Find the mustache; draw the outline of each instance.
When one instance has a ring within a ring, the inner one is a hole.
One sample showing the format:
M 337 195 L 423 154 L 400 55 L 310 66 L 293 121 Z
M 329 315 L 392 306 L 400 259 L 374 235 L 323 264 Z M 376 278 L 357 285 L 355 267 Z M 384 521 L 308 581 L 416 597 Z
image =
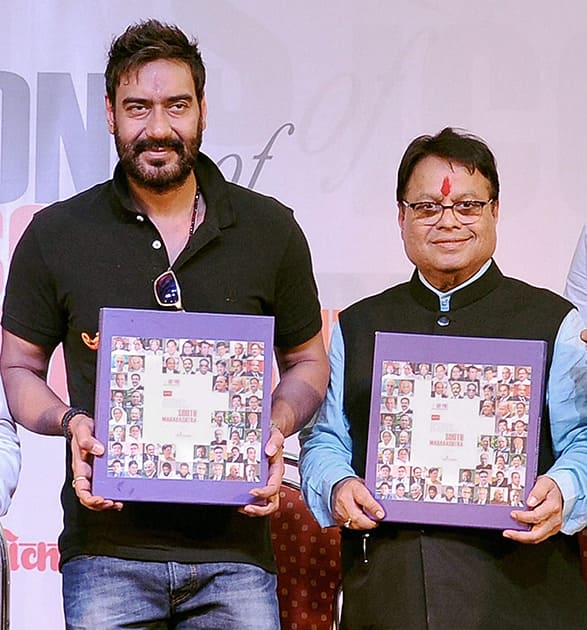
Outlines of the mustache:
M 155 150 L 163 148 L 168 148 L 173 150 L 180 155 L 183 155 L 184 151 L 184 146 L 181 141 L 171 138 L 156 140 L 145 138 L 137 141 L 132 145 L 133 153 L 137 157 L 140 153 L 151 150 Z

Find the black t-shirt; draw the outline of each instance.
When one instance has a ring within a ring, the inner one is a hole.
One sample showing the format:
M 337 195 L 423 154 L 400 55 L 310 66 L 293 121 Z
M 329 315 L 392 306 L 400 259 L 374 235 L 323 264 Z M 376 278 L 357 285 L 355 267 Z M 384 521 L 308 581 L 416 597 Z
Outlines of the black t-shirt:
M 113 179 L 65 201 L 52 205 L 36 214 L 15 250 L 6 289 L 2 325 L 6 330 L 39 346 L 53 348 L 63 342 L 71 404 L 93 410 L 97 354 L 83 342 L 82 335 L 95 336 L 101 306 L 158 309 L 153 292 L 153 280 L 169 267 L 163 240 L 148 217 L 133 210 L 124 175 L 118 166 Z M 206 217 L 172 267 L 182 288 L 182 298 L 186 311 L 271 315 L 275 317 L 275 345 L 286 349 L 311 339 L 321 328 L 320 311 L 307 243 L 290 210 L 273 199 L 225 181 L 217 167 L 205 156 L 200 154 L 196 168 L 197 180 L 206 203 Z M 196 562 L 230 561 L 252 563 L 274 571 L 268 519 L 249 518 L 228 507 L 137 503 L 127 502 L 122 512 L 93 512 L 80 505 L 71 487 L 70 452 L 67 448 L 66 479 L 61 494 L 64 511 L 64 530 L 59 540 L 62 562 L 79 554 L 97 554 L 144 560 Z

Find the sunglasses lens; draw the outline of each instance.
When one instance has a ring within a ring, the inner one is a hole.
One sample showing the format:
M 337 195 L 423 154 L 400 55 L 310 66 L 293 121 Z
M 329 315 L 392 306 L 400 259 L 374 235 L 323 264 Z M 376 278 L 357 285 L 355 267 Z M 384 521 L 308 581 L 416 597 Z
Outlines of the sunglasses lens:
M 180 299 L 179 294 L 179 287 L 174 274 L 170 272 L 161 275 L 155 282 L 155 291 L 160 304 L 172 306 L 178 304 Z

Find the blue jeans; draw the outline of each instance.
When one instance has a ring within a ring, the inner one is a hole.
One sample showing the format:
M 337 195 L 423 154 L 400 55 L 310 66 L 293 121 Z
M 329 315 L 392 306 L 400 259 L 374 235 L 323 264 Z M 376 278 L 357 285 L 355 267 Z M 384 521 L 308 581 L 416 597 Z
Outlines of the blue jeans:
M 63 596 L 67 630 L 112 630 L 124 628 L 159 630 L 175 629 L 228 630 L 278 630 L 280 626 L 276 590 L 276 577 L 259 567 L 242 563 L 216 563 L 184 564 L 172 562 L 152 562 L 128 560 L 103 556 L 80 556 L 67 561 L 62 569 L 63 579 Z

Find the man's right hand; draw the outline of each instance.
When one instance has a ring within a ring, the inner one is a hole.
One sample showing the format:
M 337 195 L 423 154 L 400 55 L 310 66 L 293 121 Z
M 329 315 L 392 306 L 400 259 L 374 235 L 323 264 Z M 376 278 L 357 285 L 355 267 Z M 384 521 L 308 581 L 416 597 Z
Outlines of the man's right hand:
M 0 362 L 1 373 L 10 410 L 16 421 L 30 430 L 40 434 L 63 436 L 62 418 L 68 407 L 46 383 L 49 360 L 55 348 L 37 345 L 3 329 Z M 71 444 L 73 479 L 75 492 L 82 504 L 92 510 L 122 509 L 123 503 L 91 495 L 92 464 L 94 456 L 102 456 L 105 451 L 104 447 L 94 436 L 94 420 L 82 414 L 77 414 L 70 419 L 69 427 L 72 437 Z
M 385 514 L 383 509 L 360 479 L 355 477 L 350 477 L 338 482 L 333 489 L 332 504 L 332 511 L 336 522 L 339 526 L 357 530 L 363 530 L 372 529 L 378 526 L 378 521 L 382 519 Z
M 73 481 L 74 490 L 81 503 L 87 508 L 95 511 L 110 510 L 121 510 L 123 506 L 122 502 L 115 501 L 92 495 L 91 486 L 93 456 L 102 456 L 105 450 L 103 444 L 96 439 L 93 434 L 94 428 L 94 420 L 84 415 L 78 414 L 71 419 L 69 426 L 72 436 L 71 444 Z

